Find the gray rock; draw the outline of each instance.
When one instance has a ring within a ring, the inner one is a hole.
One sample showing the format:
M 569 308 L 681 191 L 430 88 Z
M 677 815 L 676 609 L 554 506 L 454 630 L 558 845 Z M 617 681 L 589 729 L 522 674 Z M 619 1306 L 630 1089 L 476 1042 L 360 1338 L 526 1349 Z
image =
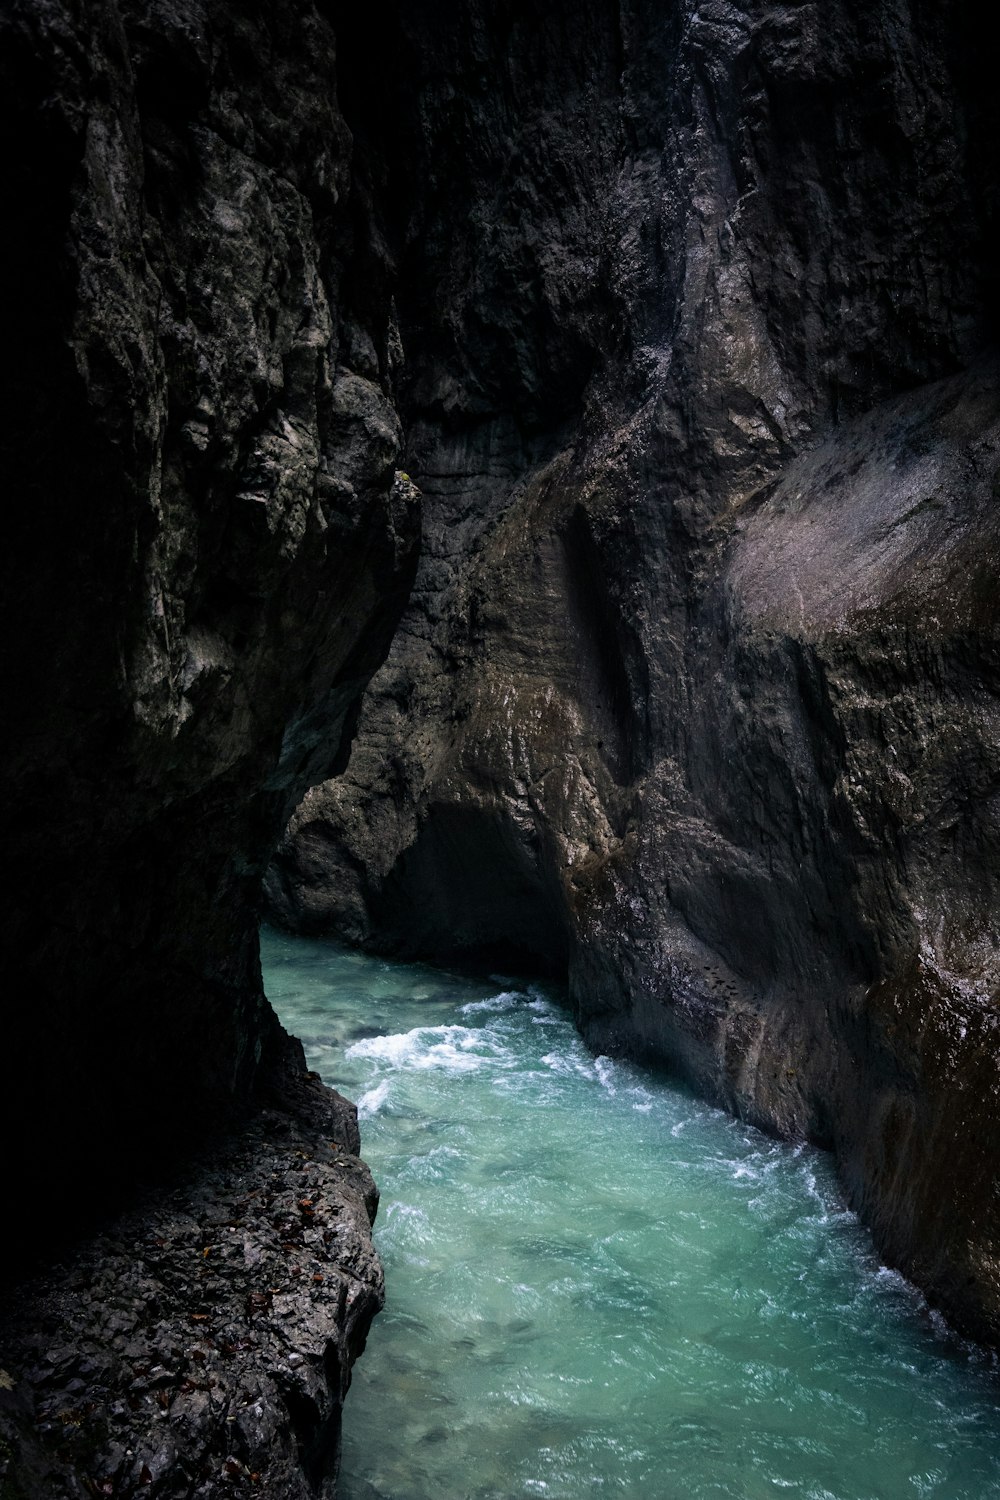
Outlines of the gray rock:
M 249 1127 L 213 1148 L 173 1191 L 158 1191 L 59 1267 L 21 1288 L 4 1308 L 0 1333 L 0 1481 L 4 1494 L 60 1500 L 111 1493 L 115 1496 L 266 1495 L 286 1500 L 333 1494 L 342 1403 L 373 1317 L 383 1304 L 383 1274 L 369 1234 L 377 1205 L 375 1185 L 357 1153 L 356 1110 L 299 1068 L 283 1077 Z M 60 1350 L 50 1348 L 49 1326 L 59 1328 Z
M 0 1257 L 18 1273 L 47 1262 L 46 1280 L 13 1294 L 3 1333 L 0 1486 L 5 1496 L 310 1494 L 333 1485 L 340 1404 L 382 1289 L 368 1229 L 376 1201 L 349 1108 L 320 1095 L 263 997 L 257 940 L 259 878 L 275 840 L 304 789 L 345 759 L 362 688 L 383 659 L 411 584 L 420 525 L 414 487 L 394 477 L 402 436 L 392 397 L 398 338 L 377 229 L 360 208 L 366 172 L 337 105 L 336 41 L 325 6 L 258 7 L 218 0 L 20 0 L 0 11 L 0 169 L 11 231 L 0 238 L 0 442 L 5 486 L 0 684 L 9 730 L 2 743 L 6 891 L 0 907 L 6 982 L 0 1086 L 6 1215 Z
M 0 239 L 0 412 L 5 488 L 0 689 L 13 729 L 3 740 L 6 995 L 0 1079 L 9 1255 L 64 1250 L 65 1262 L 9 1305 L 0 1400 L 6 1487 L 17 1496 L 303 1494 L 333 1484 L 339 1403 L 381 1292 L 367 1230 L 376 1195 L 343 1110 L 329 1149 L 329 1102 L 297 1066 L 262 994 L 256 940 L 259 878 L 305 789 L 344 769 L 365 685 L 383 661 L 414 576 L 421 492 L 425 538 L 414 598 L 364 712 L 351 769 L 300 806 L 268 882 L 280 918 L 408 953 L 497 955 L 566 973 L 583 1030 L 595 1045 L 665 1056 L 712 1095 L 775 1129 L 830 1141 L 881 1246 L 973 1333 L 998 1340 L 996 1030 L 996 369 L 980 359 L 995 330 L 997 93 L 963 5 L 721 3 L 497 5 L 260 6 L 224 0 L 20 0 L 0 12 L 3 195 L 17 227 Z
M 396 103 L 409 127 L 396 149 L 407 256 L 395 296 L 408 363 L 400 390 L 408 469 L 424 495 L 424 545 L 412 602 L 366 703 L 347 774 L 307 793 L 266 878 L 272 914 L 297 930 L 336 932 L 377 950 L 525 965 L 566 974 L 581 1028 L 594 1047 L 664 1058 L 711 1096 L 768 1128 L 834 1145 L 848 1189 L 888 1259 L 906 1269 L 968 1332 L 1000 1342 L 997 1086 L 998 707 L 997 366 L 981 359 L 996 329 L 992 266 L 998 184 L 985 147 L 996 127 L 996 97 L 961 7 L 740 4 L 548 7 L 544 16 L 465 7 L 461 19 L 417 3 L 401 17 L 411 84 Z M 369 112 L 363 125 L 392 159 L 393 141 Z
M 19 1140 L 10 1190 L 30 1192 L 71 1140 L 86 1138 L 88 1168 L 63 1186 L 76 1200 L 62 1222 L 79 1223 L 244 1108 L 282 1038 L 260 986 L 256 887 L 274 841 L 303 790 L 345 758 L 361 689 L 383 658 L 410 585 L 420 524 L 412 487 L 393 482 L 401 435 L 391 396 L 391 299 L 371 294 L 379 246 L 355 226 L 356 163 L 350 134 L 336 106 L 336 45 L 328 17 L 308 2 L 278 16 L 238 4 L 159 0 L 87 6 L 32 0 L 0 15 L 0 74 L 7 201 L 22 210 L 17 233 L 3 237 L 3 398 L 0 404 L 8 521 L 3 566 L 2 694 L 16 732 L 3 740 L 4 843 L 12 887 L 1 906 L 9 1006 L 0 1061 L 0 1104 L 6 1138 Z M 28 1218 L 16 1243 L 51 1239 Z M 360 340 L 363 370 L 348 363 Z

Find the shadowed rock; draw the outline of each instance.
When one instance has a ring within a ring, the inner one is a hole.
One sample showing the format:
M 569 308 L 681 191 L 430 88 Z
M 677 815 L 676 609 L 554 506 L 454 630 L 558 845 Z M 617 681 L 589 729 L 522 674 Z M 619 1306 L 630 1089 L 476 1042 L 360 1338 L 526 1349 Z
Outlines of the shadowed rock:
M 223 1493 L 302 1497 L 328 1493 L 339 1456 L 341 1408 L 352 1368 L 383 1299 L 382 1271 L 369 1234 L 379 1195 L 359 1151 L 356 1109 L 303 1070 L 301 1054 L 291 1049 L 288 1071 L 278 1078 L 252 1124 L 193 1166 L 182 1185 L 152 1197 L 104 1230 L 71 1264 L 21 1289 L 13 1306 L 4 1309 L 4 1368 L 0 1388 L 0 1445 L 5 1493 L 57 1500 L 100 1495 L 208 1498 Z
M 7 200 L 25 205 L 24 222 L 3 243 L 3 453 L 9 512 L 4 552 L 3 693 L 17 731 L 4 742 L 4 846 L 12 887 L 2 909 L 7 981 L 0 1095 L 7 1135 L 23 1143 L 12 1168 L 28 1183 L 82 1134 L 88 1157 L 75 1209 L 121 1197 L 126 1184 L 246 1100 L 280 1033 L 261 990 L 256 937 L 258 876 L 285 818 L 306 787 L 344 761 L 359 694 L 384 655 L 410 583 L 418 528 L 413 486 L 393 483 L 401 432 L 390 397 L 390 299 L 371 295 L 360 313 L 344 285 L 372 267 L 372 239 L 355 234 L 352 140 L 335 106 L 335 45 L 329 22 L 308 5 L 282 19 L 240 6 L 125 6 L 107 0 L 78 22 L 69 6 L 15 6 L 1 18 Z
M 17 1266 L 66 1254 L 63 1270 L 20 1298 L 3 1330 L 4 1401 L 15 1418 L 0 1451 L 4 1495 L 215 1494 L 262 1472 L 272 1495 L 302 1495 L 333 1484 L 340 1402 L 381 1290 L 367 1212 L 317 1132 L 332 1132 L 336 1108 L 260 1110 L 288 1061 L 287 1042 L 262 992 L 257 939 L 259 875 L 302 791 L 345 761 L 361 691 L 384 656 L 412 581 L 419 527 L 416 490 L 395 475 L 402 435 L 392 396 L 400 344 L 362 157 L 338 109 L 336 38 L 322 6 L 99 0 L 86 6 L 28 0 L 0 13 L 0 167 L 11 226 L 0 244 L 0 431 L 5 501 L 0 678 L 9 727 L 3 746 L 5 897 L 0 910 L 5 959 L 0 1091 L 8 1217 L 1 1254 Z M 251 1220 L 296 1177 L 332 1199 L 346 1234 L 303 1249 L 302 1279 L 290 1284 L 272 1225 Z M 68 1246 L 133 1199 L 146 1205 L 95 1245 Z M 173 1205 L 144 1195 L 150 1182 L 180 1182 L 194 1152 L 199 1174 Z M 205 1166 L 206 1142 L 250 1116 L 254 1122 Z M 374 1210 L 370 1178 L 357 1162 L 351 1172 Z M 287 1146 L 310 1154 L 300 1174 Z M 242 1222 L 230 1245 L 226 1214 Z
M 994 336 L 996 178 L 986 156 L 997 108 L 962 7 L 745 4 L 594 7 L 455 17 L 406 6 L 407 71 L 420 102 L 396 152 L 403 259 L 397 297 L 404 343 L 415 352 L 400 396 L 407 436 L 404 462 L 424 494 L 424 548 L 411 605 L 366 704 L 347 776 L 308 793 L 267 875 L 271 909 L 282 922 L 406 954 L 516 954 L 525 964 L 566 970 L 581 1027 L 593 1046 L 665 1057 L 713 1097 L 770 1128 L 835 1145 L 847 1185 L 887 1257 L 906 1268 L 970 1332 L 997 1341 L 997 941 L 997 368 L 983 357 Z

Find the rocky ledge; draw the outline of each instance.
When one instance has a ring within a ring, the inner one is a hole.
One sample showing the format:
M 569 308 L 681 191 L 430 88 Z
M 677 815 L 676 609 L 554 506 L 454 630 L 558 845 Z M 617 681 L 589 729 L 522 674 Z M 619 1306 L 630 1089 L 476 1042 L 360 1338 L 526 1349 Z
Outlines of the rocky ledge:
M 291 1064 L 281 1072 L 249 1128 L 216 1147 L 178 1187 L 168 1188 L 119 1218 L 69 1260 L 31 1282 L 4 1310 L 0 1347 L 0 1493 L 4 1500 L 90 1500 L 103 1496 L 193 1500 L 222 1494 L 302 1497 L 333 1494 L 342 1403 L 373 1317 L 383 1304 L 382 1270 L 369 1234 L 379 1198 L 372 1177 L 360 1159 L 356 1108 L 303 1070 L 293 1043 Z M 48 1200 L 37 1211 L 57 1216 L 59 1202 Z

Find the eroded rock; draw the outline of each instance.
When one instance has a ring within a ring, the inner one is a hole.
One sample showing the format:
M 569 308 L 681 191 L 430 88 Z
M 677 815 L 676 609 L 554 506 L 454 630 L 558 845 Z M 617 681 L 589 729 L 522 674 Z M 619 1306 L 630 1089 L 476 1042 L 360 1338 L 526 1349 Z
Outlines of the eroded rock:
M 397 298 L 404 341 L 421 351 L 401 392 L 407 467 L 425 495 L 425 544 L 412 602 L 367 704 L 347 776 L 311 791 L 296 812 L 267 880 L 277 919 L 405 954 L 476 954 L 566 971 L 582 1030 L 595 1047 L 645 1052 L 674 1064 L 711 1096 L 773 1129 L 830 1143 L 884 1254 L 919 1280 L 967 1331 L 1000 1341 L 995 1277 L 1000 1140 L 996 1136 L 998 665 L 996 365 L 981 362 L 997 327 L 991 260 L 998 184 L 984 152 L 997 106 L 960 8 L 745 3 L 585 8 L 495 19 L 471 6 L 459 22 L 410 5 L 403 21 L 420 122 L 404 149 L 409 260 Z M 468 204 L 457 245 L 453 204 Z
M 363 1200 L 373 1201 L 366 1170 L 323 1146 L 316 1118 L 255 1110 L 285 1059 L 285 1038 L 262 992 L 257 940 L 259 876 L 301 792 L 346 759 L 360 694 L 385 653 L 410 586 L 420 529 L 415 488 L 395 478 L 402 434 L 393 396 L 402 350 L 363 158 L 337 106 L 337 43 L 326 7 L 228 4 L 225 0 L 25 0 L 0 12 L 0 175 L 12 229 L 0 242 L 0 446 L 5 499 L 0 684 L 10 730 L 3 740 L 5 898 L 0 907 L 6 970 L 0 1092 L 8 1214 L 0 1255 L 12 1274 L 57 1258 L 133 1200 L 145 1205 L 25 1297 L 7 1347 L 6 1495 L 250 1492 L 295 1496 L 332 1480 L 339 1402 L 381 1291 Z M 249 1130 L 169 1202 L 145 1195 L 245 1119 Z M 320 1127 L 355 1152 L 342 1109 Z
M 58 3 L 9 6 L 1 18 L 6 199 L 26 206 L 19 233 L 4 237 L 3 450 L 9 513 L 3 565 L 2 693 L 18 732 L 4 740 L 4 844 L 13 881 L 3 911 L 7 1001 L 0 1087 L 5 1132 L 24 1143 L 12 1166 L 30 1185 L 66 1139 L 85 1129 L 90 1154 L 73 1218 L 91 1211 L 245 1105 L 279 1032 L 262 993 L 257 952 L 257 883 L 276 835 L 305 787 L 344 761 L 361 690 L 385 654 L 412 577 L 420 523 L 413 488 L 393 482 L 402 436 L 391 393 L 398 338 L 389 293 L 380 291 L 377 225 L 357 220 L 360 166 L 336 101 L 336 43 L 329 19 L 310 4 L 285 12 L 212 3 L 102 3 L 86 12 Z
M 294 1048 L 291 1063 L 250 1126 L 202 1160 L 173 1191 L 162 1191 L 113 1224 L 64 1264 L 24 1288 L 4 1309 L 0 1334 L 0 1485 L 5 1496 L 90 1500 L 94 1497 L 307 1496 L 331 1493 L 339 1448 L 340 1414 L 352 1368 L 383 1299 L 382 1271 L 369 1234 L 379 1195 L 359 1152 L 356 1109 L 305 1071 Z M 55 1192 L 40 1199 L 38 1212 L 61 1212 Z

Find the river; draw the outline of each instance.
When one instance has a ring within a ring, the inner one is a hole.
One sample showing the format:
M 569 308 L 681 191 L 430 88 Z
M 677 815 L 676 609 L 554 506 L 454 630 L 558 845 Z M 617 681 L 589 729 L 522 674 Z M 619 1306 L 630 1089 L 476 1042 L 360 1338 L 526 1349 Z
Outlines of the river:
M 1000 1383 L 994 1362 L 952 1335 L 903 1278 L 881 1266 L 863 1229 L 844 1203 L 830 1158 L 811 1148 L 780 1143 L 700 1101 L 670 1078 L 638 1066 L 589 1055 L 551 989 L 501 976 L 480 979 L 369 957 L 335 945 L 264 931 L 261 944 L 266 990 L 285 1026 L 302 1038 L 311 1067 L 359 1103 L 363 1148 L 383 1194 L 375 1237 L 387 1271 L 388 1301 L 356 1370 L 345 1414 L 341 1500 L 573 1500 L 609 1496 L 654 1500 L 885 1500 L 1000 1498 Z

